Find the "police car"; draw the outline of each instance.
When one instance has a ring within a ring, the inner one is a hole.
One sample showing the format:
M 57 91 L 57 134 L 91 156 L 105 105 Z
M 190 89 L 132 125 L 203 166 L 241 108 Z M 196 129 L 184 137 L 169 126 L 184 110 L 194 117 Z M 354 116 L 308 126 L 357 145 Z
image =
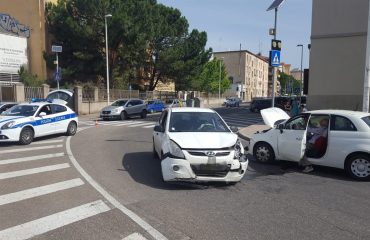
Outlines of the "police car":
M 77 114 L 68 107 L 63 104 L 61 104 L 56 100 L 33 99 L 30 103 L 25 103 L 17 105 L 0 114 L 0 142 L 18 142 L 23 145 L 30 144 L 34 138 L 60 133 L 65 133 L 70 136 L 76 134 L 77 130 L 78 119 Z

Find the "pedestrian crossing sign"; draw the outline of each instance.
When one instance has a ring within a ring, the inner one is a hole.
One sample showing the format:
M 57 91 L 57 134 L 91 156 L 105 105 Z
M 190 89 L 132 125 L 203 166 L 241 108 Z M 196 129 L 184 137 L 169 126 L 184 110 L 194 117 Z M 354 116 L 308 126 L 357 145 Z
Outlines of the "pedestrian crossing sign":
M 270 50 L 270 66 L 275 67 L 279 67 L 280 65 L 280 59 L 281 61 L 280 55 L 281 57 L 280 53 L 282 52 L 276 50 L 272 50 L 271 52 Z

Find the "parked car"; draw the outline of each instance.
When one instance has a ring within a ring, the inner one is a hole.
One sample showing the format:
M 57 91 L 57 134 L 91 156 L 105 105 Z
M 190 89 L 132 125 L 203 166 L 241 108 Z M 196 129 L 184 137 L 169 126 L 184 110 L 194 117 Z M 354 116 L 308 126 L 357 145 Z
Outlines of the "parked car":
M 249 108 L 251 112 L 259 112 L 264 109 L 269 108 L 271 107 L 272 103 L 272 99 L 270 98 L 253 98 Z
M 142 99 L 121 99 L 114 102 L 110 105 L 106 107 L 104 107 L 101 111 L 100 116 L 103 120 L 114 119 L 119 119 L 124 120 L 131 116 L 135 115 L 139 115 L 142 118 L 146 118 L 147 114 L 147 106 Z
M 186 106 L 186 104 L 183 100 L 179 99 L 167 99 L 165 102 L 167 108 L 177 107 L 181 107 Z
M 168 108 L 162 114 L 157 125 L 155 126 L 153 134 L 153 154 L 161 159 L 162 176 L 164 181 L 179 181 L 202 182 L 216 181 L 220 182 L 235 183 L 241 180 L 244 175 L 248 165 L 248 161 L 244 153 L 244 149 L 236 134 L 234 132 L 238 130 L 228 126 L 225 122 L 214 110 L 203 108 Z
M 163 102 L 163 101 L 156 99 L 158 100 L 152 100 L 148 101 L 147 106 L 147 110 L 149 113 L 158 112 L 162 112 L 166 107 L 166 106 Z
M 19 103 L 11 102 L 0 102 L 0 114 L 5 111 L 14 106 L 18 104 Z
M 15 105 L 0 115 L 0 142 L 18 142 L 23 145 L 30 144 L 33 140 L 33 139 L 38 137 L 60 133 L 65 133 L 70 136 L 76 134 L 77 130 L 78 119 L 76 113 L 71 110 L 68 106 L 51 102 L 40 101 L 38 102 L 34 102 Z
M 58 89 L 60 90 L 56 90 L 49 92 L 48 96 L 47 94 L 47 99 L 59 99 L 65 101 L 67 106 L 72 109 L 74 109 L 74 94 L 72 90 L 62 89 Z
M 226 107 L 239 107 L 240 103 L 241 102 L 239 98 L 235 97 L 231 97 L 229 98 L 228 98 L 225 104 Z
M 259 162 L 267 162 L 275 160 L 285 160 L 297 162 L 300 160 L 305 152 L 305 147 L 311 136 L 309 128 L 315 127 L 323 119 L 327 119 L 329 124 L 327 138 L 323 137 L 317 147 L 315 142 L 314 151 L 305 153 L 312 164 L 344 169 L 348 175 L 355 179 L 364 180 L 370 180 L 370 113 L 341 110 L 319 110 L 306 112 L 291 118 L 282 110 L 278 108 L 271 108 L 260 111 L 266 125 L 270 126 L 271 129 L 258 133 L 256 133 L 252 136 L 248 150 Z

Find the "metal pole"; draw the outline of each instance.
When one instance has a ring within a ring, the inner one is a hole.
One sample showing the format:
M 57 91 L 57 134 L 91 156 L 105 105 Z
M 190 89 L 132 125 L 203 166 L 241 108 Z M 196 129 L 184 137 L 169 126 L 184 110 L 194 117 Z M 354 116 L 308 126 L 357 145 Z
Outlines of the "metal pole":
M 105 18 L 105 28 L 106 44 L 106 70 L 107 86 L 107 100 L 109 106 L 110 104 L 110 98 L 109 81 L 109 68 L 108 51 L 108 40 L 107 23 L 107 16 L 109 15 L 106 15 Z
M 277 80 L 276 67 L 273 67 L 273 73 L 271 74 L 273 74 L 272 78 L 273 76 L 272 89 L 272 107 L 274 107 L 275 103 L 275 84 Z M 277 30 L 277 14 L 278 8 L 275 8 L 275 14 L 274 31 L 274 40 L 276 40 Z
M 59 63 L 58 56 L 58 52 L 56 52 L 56 60 L 57 64 L 56 73 L 57 87 L 58 91 L 59 89 L 59 81 L 57 76 L 59 73 Z
M 221 99 L 221 61 L 220 59 L 219 66 L 219 102 Z
M 368 19 L 367 38 L 366 56 L 365 75 L 364 82 L 363 101 L 363 106 L 362 111 L 365 112 L 369 112 L 370 86 L 370 2 L 369 4 L 369 14 Z
M 303 96 L 303 45 L 301 45 L 301 96 Z M 301 97 L 300 99 L 302 99 Z

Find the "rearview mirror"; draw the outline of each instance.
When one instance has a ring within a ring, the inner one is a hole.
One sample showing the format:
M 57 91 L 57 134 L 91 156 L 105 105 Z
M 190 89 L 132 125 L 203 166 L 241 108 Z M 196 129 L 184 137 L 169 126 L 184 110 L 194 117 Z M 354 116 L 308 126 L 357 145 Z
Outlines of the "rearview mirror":
M 40 114 L 39 112 L 39 117 L 43 117 L 47 115 L 45 112 L 41 112 Z
M 284 125 L 285 124 L 280 124 L 276 127 L 280 130 L 280 133 L 283 133 Z
M 157 125 L 154 127 L 154 131 L 157 132 L 164 132 L 163 129 L 161 125 Z
M 240 130 L 238 128 L 234 126 L 230 126 L 230 130 L 234 133 L 236 133 Z

